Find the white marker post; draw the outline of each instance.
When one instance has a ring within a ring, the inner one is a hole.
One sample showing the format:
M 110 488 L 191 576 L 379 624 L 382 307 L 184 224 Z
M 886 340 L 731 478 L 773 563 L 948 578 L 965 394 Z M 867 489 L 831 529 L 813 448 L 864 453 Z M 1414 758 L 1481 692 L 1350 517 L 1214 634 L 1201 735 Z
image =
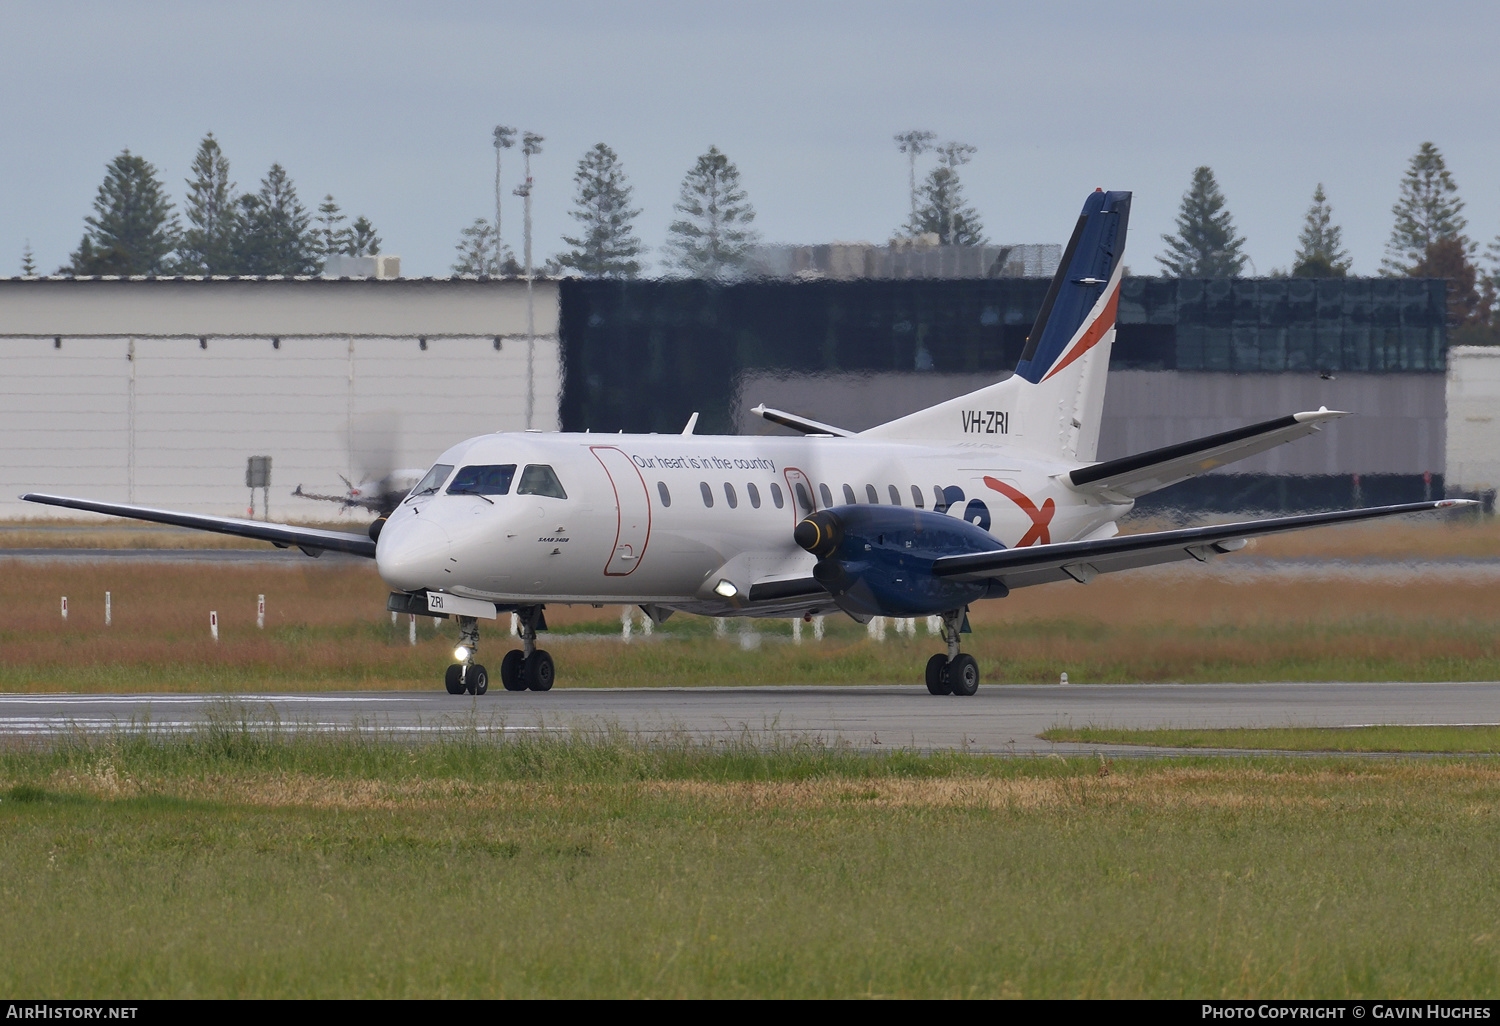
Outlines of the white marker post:
M 265 595 L 258 595 L 257 610 L 257 629 L 264 629 L 265 619 Z
M 65 622 L 68 618 L 68 601 L 67 596 L 61 596 L 61 617 Z
M 622 641 L 626 643 L 630 643 L 632 632 L 632 620 L 631 609 L 628 605 L 622 607 L 621 630 Z
M 517 613 L 513 612 L 510 615 L 510 637 L 519 637 L 519 618 Z
M 643 634 L 648 637 L 652 635 L 653 631 L 653 621 L 650 615 L 642 611 L 642 618 L 641 622 Z
M 820 615 L 814 617 L 813 621 L 814 633 L 814 639 L 818 641 L 823 641 L 825 632 L 824 617 Z
M 409 637 L 410 646 L 417 646 L 417 619 L 415 614 L 410 614 Z
M 210 630 L 212 639 L 216 644 L 219 640 L 219 633 L 217 611 L 211 611 L 209 620 L 210 624 Z
M 802 644 L 802 618 L 792 618 L 792 637 L 795 644 Z
M 104 617 L 104 623 L 106 627 L 110 626 L 112 621 L 111 602 L 111 593 L 107 590 L 105 594 Z

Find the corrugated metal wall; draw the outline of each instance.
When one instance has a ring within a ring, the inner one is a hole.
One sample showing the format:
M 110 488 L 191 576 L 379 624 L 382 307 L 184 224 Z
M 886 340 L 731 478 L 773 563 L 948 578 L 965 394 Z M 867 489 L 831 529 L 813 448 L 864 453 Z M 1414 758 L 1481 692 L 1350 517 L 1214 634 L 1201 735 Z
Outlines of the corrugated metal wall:
M 244 514 L 250 494 L 243 484 L 247 456 L 272 455 L 271 515 L 284 517 L 334 516 L 336 507 L 289 496 L 298 483 L 310 491 L 342 493 L 341 474 L 354 479 L 381 469 L 427 466 L 446 446 L 480 433 L 525 428 L 526 342 L 509 338 L 497 352 L 491 339 L 429 337 L 424 350 L 416 338 L 281 338 L 276 349 L 269 338 L 198 340 L 105 338 L 89 339 L 5 339 L 0 397 L 0 517 L 56 516 L 57 511 L 16 501 L 20 491 L 40 490 L 219 514 Z M 556 339 L 536 341 L 536 428 L 556 431 L 560 368 Z

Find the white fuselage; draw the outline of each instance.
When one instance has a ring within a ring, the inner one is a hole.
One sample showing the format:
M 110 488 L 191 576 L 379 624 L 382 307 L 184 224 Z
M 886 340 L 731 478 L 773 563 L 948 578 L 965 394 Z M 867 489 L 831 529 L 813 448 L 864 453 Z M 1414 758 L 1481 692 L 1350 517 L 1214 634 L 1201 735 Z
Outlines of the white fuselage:
M 832 606 L 825 598 L 744 609 L 752 584 L 808 577 L 816 559 L 793 543 L 793 528 L 811 509 L 870 502 L 945 511 L 978 522 L 1006 547 L 1110 534 L 1129 505 L 1103 503 L 1067 488 L 1057 477 L 1076 465 L 1046 461 L 1016 446 L 975 441 L 938 445 L 863 438 L 511 433 L 475 437 L 450 448 L 436 462 L 455 468 L 434 493 L 410 495 L 390 516 L 376 544 L 379 573 L 391 587 L 406 591 L 431 590 L 504 604 L 631 603 L 719 615 L 777 615 Z M 449 494 L 455 472 L 477 465 L 515 465 L 515 481 L 505 495 Z M 525 466 L 550 465 L 567 498 L 518 493 Z M 736 586 L 734 599 L 713 590 L 726 580 Z

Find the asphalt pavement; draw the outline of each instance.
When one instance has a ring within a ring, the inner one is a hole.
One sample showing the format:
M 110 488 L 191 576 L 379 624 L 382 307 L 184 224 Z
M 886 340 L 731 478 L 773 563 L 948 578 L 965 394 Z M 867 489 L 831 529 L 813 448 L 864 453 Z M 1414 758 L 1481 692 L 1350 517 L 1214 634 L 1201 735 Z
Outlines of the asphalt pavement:
M 617 727 L 645 738 L 685 734 L 701 740 L 736 738 L 841 741 L 863 749 L 951 749 L 1020 754 L 1140 753 L 1111 746 L 1052 744 L 1036 736 L 1054 726 L 1167 727 L 1350 726 L 1380 724 L 1500 724 L 1500 682 L 1394 683 L 1301 683 L 985 686 L 974 697 L 932 696 L 923 687 L 903 685 L 618 689 L 558 688 L 546 693 L 491 691 L 485 696 L 449 696 L 443 691 L 209 695 L 0 695 L 0 735 L 54 735 L 73 731 L 104 732 L 134 729 L 183 730 L 198 727 L 214 716 L 244 716 L 257 725 L 275 722 L 315 730 L 334 730 L 359 725 L 398 737 L 465 729 L 511 732 L 560 731 Z

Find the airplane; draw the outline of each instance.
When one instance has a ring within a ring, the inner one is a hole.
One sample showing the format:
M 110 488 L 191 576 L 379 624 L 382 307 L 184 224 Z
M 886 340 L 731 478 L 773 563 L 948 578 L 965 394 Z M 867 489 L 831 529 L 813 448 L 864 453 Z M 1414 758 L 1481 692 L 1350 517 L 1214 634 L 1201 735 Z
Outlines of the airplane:
M 761 405 L 755 413 L 800 434 L 784 436 L 695 435 L 696 413 L 681 434 L 499 433 L 470 438 L 447 449 L 403 500 L 364 535 L 35 493 L 27 501 L 257 538 L 314 555 L 335 550 L 371 558 L 390 591 L 389 611 L 456 618 L 460 639 L 444 681 L 449 694 L 486 694 L 489 672 L 477 659 L 480 621 L 516 613 L 522 647 L 506 652 L 498 667 L 505 690 L 548 691 L 556 678 L 553 659 L 536 645 L 548 604 L 636 604 L 658 624 L 678 611 L 715 617 L 806 617 L 841 611 L 853 618 L 939 616 L 945 648 L 928 661 L 924 681 L 932 695 L 974 695 L 981 679 L 977 661 L 960 649 L 970 604 L 1034 585 L 1064 581 L 1086 584 L 1102 574 L 1182 560 L 1205 561 L 1243 548 L 1251 538 L 1292 530 L 1470 505 L 1466 500 L 1441 500 L 1122 535 L 1117 522 L 1145 494 L 1310 434 L 1345 413 L 1320 407 L 1104 463 L 1095 459 L 1121 283 L 1132 193 L 1097 190 L 1087 198 L 1014 373 L 978 390 L 857 433 Z
M 425 468 L 397 469 L 377 479 L 368 478 L 355 483 L 343 475 L 338 475 L 348 490 L 345 495 L 326 495 L 306 492 L 299 483 L 291 494 L 295 497 L 341 504 L 341 511 L 358 508 L 372 512 L 379 516 L 388 516 L 409 493 L 425 474 Z

